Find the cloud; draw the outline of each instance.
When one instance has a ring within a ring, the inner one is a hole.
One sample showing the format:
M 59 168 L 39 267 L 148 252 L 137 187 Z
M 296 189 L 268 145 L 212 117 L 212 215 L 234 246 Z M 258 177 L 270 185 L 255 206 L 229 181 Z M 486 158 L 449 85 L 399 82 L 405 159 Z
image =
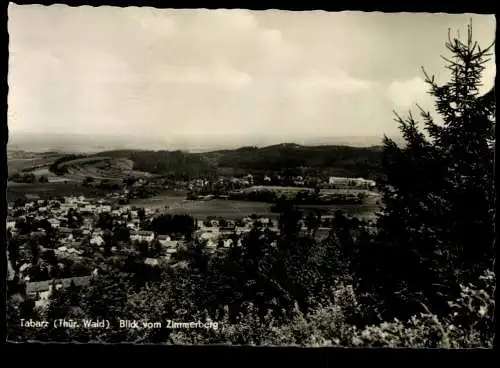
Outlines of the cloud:
M 215 87 L 224 88 L 237 89 L 242 88 L 251 84 L 252 80 L 251 76 L 234 68 L 230 65 L 218 64 L 205 66 L 177 66 L 165 65 L 155 69 L 151 76 L 157 76 L 157 83 L 167 83 L 187 85 L 211 85 Z
M 205 15 L 209 17 L 213 17 L 214 21 L 220 24 L 221 23 L 227 24 L 232 29 L 240 31 L 246 31 L 253 30 L 258 28 L 258 24 L 255 18 L 251 12 L 247 10 L 241 9 L 236 9 L 229 11 L 222 9 L 218 9 L 211 11 L 205 10 Z
M 395 108 L 409 108 L 415 106 L 415 104 L 422 104 L 423 101 L 428 99 L 428 93 L 429 87 L 421 77 L 415 77 L 410 79 L 402 81 L 393 81 L 388 87 L 386 92 L 389 99 L 395 106 Z
M 339 70 L 331 75 L 323 75 L 315 71 L 310 73 L 306 76 L 293 81 L 290 84 L 295 88 L 300 89 L 307 93 L 312 91 L 321 92 L 329 91 L 341 93 L 353 93 L 365 90 L 370 88 L 370 83 L 367 81 L 355 78 L 349 75 L 344 71 Z
M 416 14 L 406 15 L 347 13 L 228 10 L 164 10 L 151 8 L 73 7 L 62 5 L 43 6 L 35 5 L 17 6 L 10 4 L 9 11 L 10 58 L 9 63 L 9 124 L 19 130 L 102 133 L 129 133 L 148 132 L 159 137 L 247 136 L 296 137 L 375 134 L 396 132 L 391 110 L 422 102 L 427 89 L 420 78 L 414 78 L 422 64 L 433 74 L 443 70 L 439 54 L 443 52 L 449 25 L 467 24 L 469 17 L 461 15 L 430 17 Z M 494 34 L 494 18 L 474 16 L 482 41 Z M 421 26 L 422 21 L 427 23 L 424 31 Z

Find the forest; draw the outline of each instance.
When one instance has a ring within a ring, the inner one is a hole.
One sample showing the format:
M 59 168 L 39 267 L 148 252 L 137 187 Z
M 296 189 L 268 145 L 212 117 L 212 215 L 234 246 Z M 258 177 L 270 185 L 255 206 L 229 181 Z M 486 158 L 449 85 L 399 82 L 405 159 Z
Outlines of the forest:
M 375 179 L 380 172 L 380 151 L 379 147 L 365 148 L 334 146 L 310 146 L 288 145 L 284 144 L 259 148 L 245 148 L 199 153 L 193 153 L 180 151 L 118 150 L 101 152 L 88 157 L 97 159 L 101 157 L 124 158 L 133 161 L 135 170 L 172 178 L 176 180 L 187 180 L 204 176 L 211 177 L 220 175 L 229 176 L 242 176 L 250 173 L 257 174 L 272 173 L 283 174 L 287 170 L 293 170 L 298 175 L 312 173 L 327 177 L 331 175 L 354 177 L 361 177 Z M 65 174 L 64 164 L 80 157 L 65 156 L 51 166 L 51 171 L 60 174 Z

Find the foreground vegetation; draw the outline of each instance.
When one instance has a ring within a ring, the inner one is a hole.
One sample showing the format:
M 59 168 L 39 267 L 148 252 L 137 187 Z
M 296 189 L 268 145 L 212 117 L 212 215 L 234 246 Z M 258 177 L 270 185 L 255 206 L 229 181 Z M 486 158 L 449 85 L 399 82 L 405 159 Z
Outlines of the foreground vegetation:
M 450 40 L 446 45 L 453 55 L 449 63 L 452 74 L 452 81 L 440 87 L 431 76 L 426 78 L 444 124 L 436 124 L 429 113 L 422 111 L 425 134 L 411 115 L 408 119 L 397 118 L 407 144 L 401 148 L 387 138 L 382 154 L 383 176 L 380 182 L 384 207 L 375 224 L 348 218 L 339 213 L 335 217 L 329 238 L 317 242 L 313 236 L 317 225 L 310 223 L 305 233 L 298 226 L 299 214 L 293 206 L 280 208 L 279 237 L 255 227 L 244 240 L 242 246 L 229 248 L 225 253 L 210 254 L 204 245 L 193 240 L 177 252 L 172 263 L 152 267 L 144 265 L 141 254 L 131 255 L 127 258 L 104 256 L 98 274 L 87 288 L 73 287 L 53 293 L 47 311 L 37 310 L 29 299 L 20 298 L 14 287 L 23 287 L 14 281 L 11 286 L 8 309 L 9 339 L 16 340 L 188 343 L 217 343 L 267 345 L 291 344 L 321 346 L 466 348 L 492 348 L 494 340 L 494 291 L 496 279 L 493 273 L 495 203 L 493 173 L 495 110 L 493 91 L 480 97 L 478 87 L 488 50 L 481 50 L 472 41 L 470 32 L 468 41 Z M 76 319 L 87 318 L 110 320 L 110 329 L 26 329 L 19 326 L 20 318 L 52 320 L 59 318 Z M 166 323 L 167 319 L 182 322 L 213 320 L 218 322 L 218 329 L 120 329 L 117 321 L 126 319 Z

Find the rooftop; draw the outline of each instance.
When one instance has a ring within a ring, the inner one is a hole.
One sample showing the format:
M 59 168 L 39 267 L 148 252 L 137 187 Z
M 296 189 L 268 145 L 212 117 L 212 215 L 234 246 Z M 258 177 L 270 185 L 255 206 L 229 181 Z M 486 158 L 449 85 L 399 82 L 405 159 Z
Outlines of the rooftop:
M 26 287 L 26 291 L 29 295 L 31 293 L 42 292 L 50 290 L 50 286 L 52 285 L 53 280 L 45 280 L 47 281 L 33 282 L 27 283 Z M 56 284 L 60 284 L 64 287 L 70 287 L 72 280 L 76 286 L 84 286 L 89 284 L 90 280 L 90 276 L 86 276 L 82 277 L 76 277 L 56 280 Z
M 134 234 L 136 235 L 145 236 L 150 236 L 154 234 L 152 231 L 140 230 L 142 231 L 138 231 Z

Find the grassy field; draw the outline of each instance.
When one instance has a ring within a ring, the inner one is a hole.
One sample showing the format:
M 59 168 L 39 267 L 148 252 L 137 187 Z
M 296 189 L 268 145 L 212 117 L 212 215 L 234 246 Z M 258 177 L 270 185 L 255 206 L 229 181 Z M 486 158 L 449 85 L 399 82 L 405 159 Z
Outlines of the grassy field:
M 41 168 L 47 167 L 51 164 L 45 159 L 41 158 L 31 158 L 27 159 L 8 159 L 8 171 L 10 175 L 17 172 L 35 170 Z
M 141 199 L 133 200 L 130 204 L 139 207 L 147 207 L 153 209 L 164 209 L 167 205 L 166 213 L 177 214 L 188 214 L 198 219 L 204 219 L 211 216 L 233 219 L 240 218 L 254 214 L 259 216 L 278 217 L 278 214 L 270 212 L 272 204 L 259 202 L 224 200 L 217 199 L 206 201 L 190 201 L 181 196 L 167 195 L 161 195 L 147 199 Z M 327 213 L 332 213 L 337 210 L 342 210 L 352 216 L 358 216 L 368 218 L 373 216 L 378 207 L 372 202 L 365 205 L 336 205 L 314 206 L 298 206 L 306 211 L 309 210 L 319 209 Z
M 10 152 L 8 156 L 8 170 L 10 175 L 22 171 L 26 173 L 33 173 L 37 178 L 43 175 L 48 177 L 49 182 L 58 183 L 62 183 L 65 181 L 82 181 L 87 177 L 91 177 L 98 180 L 107 179 L 121 179 L 129 175 L 144 177 L 149 177 L 151 174 L 133 170 L 134 162 L 128 159 L 108 157 L 106 156 L 80 158 L 60 163 L 57 167 L 69 170 L 63 175 L 56 175 L 49 170 L 49 167 L 59 158 L 65 155 L 53 153 L 40 153 Z
M 134 200 L 129 204 L 141 207 L 147 207 L 153 209 L 165 209 L 165 206 L 168 206 L 167 213 L 178 214 L 189 214 L 196 218 L 204 219 L 210 216 L 218 216 L 226 218 L 240 218 L 254 213 L 263 216 L 268 216 L 272 215 L 269 209 L 271 205 L 266 203 L 223 200 L 199 201 L 194 201 L 186 200 L 184 196 L 166 195 L 161 195 L 151 198 Z
M 11 152 L 7 152 L 8 166 L 8 171 L 10 175 L 16 172 L 28 170 L 33 170 L 42 168 L 47 167 L 62 155 L 57 153 L 33 153 L 17 151 L 13 151 Z
M 64 162 L 57 166 L 60 169 L 65 169 L 68 171 L 63 175 L 66 177 L 82 180 L 88 177 L 100 180 L 105 179 L 123 179 L 133 168 L 134 163 L 130 160 L 118 158 L 118 159 L 103 156 L 101 157 L 86 157 Z

